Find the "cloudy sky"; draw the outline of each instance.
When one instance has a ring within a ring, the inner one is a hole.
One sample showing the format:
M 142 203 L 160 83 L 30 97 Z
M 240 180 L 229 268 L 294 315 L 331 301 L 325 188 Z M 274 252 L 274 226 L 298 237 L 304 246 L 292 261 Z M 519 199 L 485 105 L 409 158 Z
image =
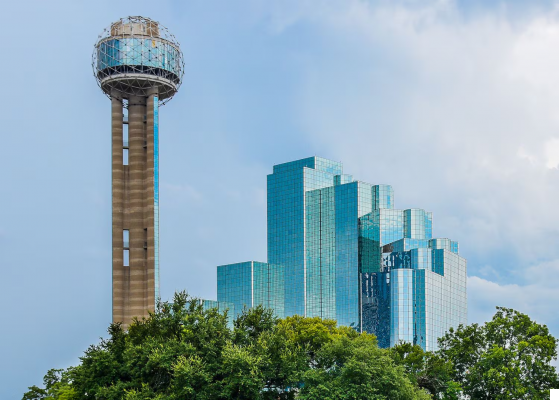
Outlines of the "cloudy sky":
M 161 294 L 167 300 L 178 289 L 205 298 L 216 298 L 215 265 L 248 260 L 266 260 L 266 176 L 275 164 L 315 155 L 342 161 L 346 172 L 365 182 L 393 184 L 398 208 L 420 207 L 434 212 L 434 235 L 458 240 L 469 269 L 469 320 L 476 323 L 489 319 L 497 305 L 516 308 L 548 326 L 559 337 L 559 207 L 559 3 L 551 1 L 443 1 L 290 0 L 94 1 L 2 1 L 3 29 L 0 163 L 0 249 L 2 319 L 0 334 L 0 399 L 18 399 L 28 385 L 39 384 L 46 369 L 74 365 L 86 347 L 104 335 L 111 318 L 110 205 L 110 103 L 96 85 L 90 67 L 92 49 L 99 33 L 111 22 L 126 15 L 144 15 L 163 22 L 180 41 L 186 60 L 184 83 L 178 95 L 161 110 L 160 170 L 161 190 Z

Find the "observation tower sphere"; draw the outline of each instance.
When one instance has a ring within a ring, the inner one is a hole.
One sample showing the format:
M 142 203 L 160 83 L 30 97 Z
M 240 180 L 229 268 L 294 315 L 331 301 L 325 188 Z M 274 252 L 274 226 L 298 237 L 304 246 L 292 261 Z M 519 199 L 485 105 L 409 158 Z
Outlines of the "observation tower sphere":
M 164 104 L 171 99 L 178 90 L 181 84 L 184 71 L 184 60 L 178 41 L 168 30 L 158 22 L 141 16 L 129 16 L 113 23 L 103 31 L 95 45 L 92 60 L 93 71 L 99 86 L 108 97 L 116 97 L 122 99 L 127 99 L 131 96 L 149 96 L 150 89 L 157 88 L 160 104 Z
M 160 106 L 171 99 L 180 87 L 184 69 L 184 61 L 178 42 L 170 32 L 157 22 L 141 16 L 131 16 L 112 23 L 99 37 L 92 56 L 92 67 L 98 85 L 111 101 L 112 177 L 112 320 L 126 328 L 137 318 L 147 317 L 154 309 L 159 297 L 159 124 Z

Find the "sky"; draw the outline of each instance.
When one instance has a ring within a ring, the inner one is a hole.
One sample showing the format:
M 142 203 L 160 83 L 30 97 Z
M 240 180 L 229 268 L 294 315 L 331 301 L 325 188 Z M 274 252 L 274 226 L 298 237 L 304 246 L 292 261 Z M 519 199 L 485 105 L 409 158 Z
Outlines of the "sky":
M 434 213 L 434 235 L 459 241 L 461 254 L 468 260 L 469 322 L 490 320 L 497 305 L 524 311 L 559 337 L 559 206 L 559 2 L 552 1 L 350 0 L 319 0 L 63 1 L 1 1 L 4 35 L 0 73 L 4 78 L 0 100 L 0 268 L 1 272 L 0 399 L 18 399 L 30 385 L 40 385 L 47 369 L 74 366 L 85 349 L 105 335 L 111 319 L 111 280 L 110 103 L 95 83 L 91 67 L 92 47 L 105 27 L 122 16 L 143 15 L 162 22 L 179 40 L 186 60 L 184 82 L 178 94 L 160 110 L 160 254 L 162 299 L 169 300 L 177 289 L 207 299 L 216 299 L 216 265 L 251 260 L 266 261 L 266 177 L 273 165 L 315 155 L 343 162 L 346 173 L 371 184 L 392 184 L 397 208 L 424 208 Z

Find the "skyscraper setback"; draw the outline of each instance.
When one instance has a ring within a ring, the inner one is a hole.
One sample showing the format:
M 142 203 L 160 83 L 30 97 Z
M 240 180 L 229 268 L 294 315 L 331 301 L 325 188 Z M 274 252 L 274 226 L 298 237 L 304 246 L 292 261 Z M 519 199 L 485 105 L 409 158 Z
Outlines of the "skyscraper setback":
M 172 98 L 180 86 L 184 68 L 182 55 L 177 41 L 167 30 L 157 22 L 145 17 L 128 17 L 115 22 L 100 35 L 93 54 L 93 64 L 94 74 L 101 89 L 111 100 L 112 140 L 112 322 L 121 322 L 126 328 L 134 318 L 147 316 L 149 311 L 153 311 L 159 294 L 159 124 L 159 106 Z
M 261 304 L 273 308 L 278 316 L 301 315 L 335 319 L 339 324 L 376 334 L 381 346 L 389 347 L 401 340 L 418 344 L 429 351 L 437 348 L 436 340 L 449 328 L 467 322 L 466 260 L 458 255 L 458 243 L 447 239 L 434 239 L 432 235 L 432 214 L 422 209 L 399 210 L 394 208 L 394 192 L 390 185 L 373 185 L 353 179 L 351 175 L 343 174 L 343 164 L 317 157 L 312 157 L 274 166 L 272 175 L 268 175 L 268 263 L 251 261 L 218 267 L 218 301 L 232 304 L 231 311 L 237 315 L 246 306 Z

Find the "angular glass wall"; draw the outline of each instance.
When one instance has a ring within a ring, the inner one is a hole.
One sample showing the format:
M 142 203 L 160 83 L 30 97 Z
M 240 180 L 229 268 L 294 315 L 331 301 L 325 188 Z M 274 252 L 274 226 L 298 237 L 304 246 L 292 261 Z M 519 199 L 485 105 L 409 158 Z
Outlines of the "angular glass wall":
M 376 185 L 372 187 L 373 203 L 373 209 L 377 210 L 378 209 L 390 209 L 394 208 L 394 195 L 393 188 L 389 185 Z
M 284 266 L 286 279 L 285 286 L 285 315 L 305 315 L 306 294 L 305 273 L 306 256 L 305 251 L 305 192 L 334 185 L 335 176 L 343 174 L 341 163 L 335 162 L 317 157 L 313 157 L 274 166 L 272 174 L 268 176 L 268 263 Z
M 381 262 L 382 246 L 404 238 L 404 211 L 391 209 L 377 209 L 359 218 L 359 233 L 361 245 L 360 250 L 361 257 L 360 268 L 360 272 L 377 272 L 380 270 Z
M 262 305 L 267 308 L 273 309 L 276 315 L 281 318 L 284 318 L 285 290 L 285 271 L 283 267 L 260 262 L 251 261 L 240 263 L 218 266 L 217 271 L 217 281 L 218 303 L 233 304 L 233 311 L 235 316 L 239 315 L 245 307 L 250 308 L 258 305 Z
M 404 237 L 414 239 L 432 239 L 432 213 L 426 211 L 421 209 L 408 209 L 404 211 Z
M 359 280 L 359 218 L 372 212 L 372 186 L 358 181 L 335 187 L 336 193 L 336 224 L 335 229 L 336 241 L 336 319 L 340 325 L 351 326 L 361 331 Z
M 306 315 L 336 319 L 340 325 L 354 326 L 358 330 L 360 325 L 359 308 L 359 230 L 358 217 L 372 211 L 372 196 L 371 185 L 360 182 L 340 183 L 335 186 L 306 192 L 306 288 L 307 294 Z
M 252 280 L 252 262 L 243 262 L 240 263 L 225 265 L 217 267 L 217 301 L 220 303 L 228 303 L 233 304 L 233 310 L 235 317 L 242 312 L 244 306 L 251 307 L 253 303 Z
M 336 315 L 336 298 L 335 287 L 336 281 L 335 230 L 335 191 L 333 187 L 306 192 L 306 217 L 307 221 L 306 244 L 306 285 L 307 297 L 305 315 L 311 317 L 317 316 L 323 318 L 334 319 Z
M 437 349 L 437 340 L 451 327 L 456 327 L 467 322 L 466 267 L 466 260 L 456 254 L 444 249 L 417 248 L 409 251 L 384 253 L 382 272 L 367 275 L 367 285 L 362 289 L 373 299 L 365 326 L 377 335 L 381 347 L 393 346 L 401 341 L 417 344 L 429 351 Z
M 252 306 L 262 305 L 267 308 L 273 309 L 276 316 L 282 319 L 285 315 L 285 271 L 284 267 L 260 262 L 253 262 L 253 302 Z

